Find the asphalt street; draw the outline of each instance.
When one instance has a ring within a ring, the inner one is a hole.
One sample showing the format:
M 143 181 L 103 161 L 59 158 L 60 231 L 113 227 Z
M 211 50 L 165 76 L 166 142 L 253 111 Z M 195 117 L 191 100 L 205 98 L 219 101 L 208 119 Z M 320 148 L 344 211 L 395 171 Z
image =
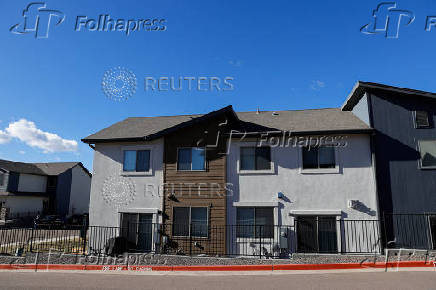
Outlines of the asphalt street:
M 12 272 L 0 272 L 0 289 L 206 289 L 210 290 L 217 289 L 436 289 L 436 272 L 431 271 L 423 272 L 363 272 L 315 274 L 271 273 L 266 272 L 258 273 L 251 272 L 246 274 L 238 273 L 207 273 L 203 272 L 189 273 L 169 273 L 157 274 L 153 273 L 133 274 L 92 273 L 44 272 Z

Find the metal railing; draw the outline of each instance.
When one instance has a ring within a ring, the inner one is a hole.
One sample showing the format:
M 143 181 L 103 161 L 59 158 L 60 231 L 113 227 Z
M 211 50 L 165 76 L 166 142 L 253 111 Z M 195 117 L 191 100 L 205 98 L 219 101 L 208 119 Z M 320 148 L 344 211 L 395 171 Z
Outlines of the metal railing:
M 432 213 L 419 214 L 407 213 L 385 213 L 383 219 L 384 221 L 383 225 L 384 243 L 387 248 L 397 248 L 420 249 L 432 250 L 436 248 L 436 214 Z
M 227 225 L 185 224 L 131 223 L 121 227 L 89 226 L 37 226 L 26 228 L 0 228 L 0 254 L 20 255 L 29 252 L 46 252 L 52 250 L 68 253 L 83 254 L 109 254 L 114 255 L 126 252 L 170 254 L 193 256 L 247 256 L 277 258 L 287 258 L 293 253 L 329 253 L 334 254 L 381 253 L 382 249 L 380 241 L 380 222 L 376 220 L 352 220 L 340 219 L 320 220 L 296 219 L 294 224 L 289 226 L 279 225 Z

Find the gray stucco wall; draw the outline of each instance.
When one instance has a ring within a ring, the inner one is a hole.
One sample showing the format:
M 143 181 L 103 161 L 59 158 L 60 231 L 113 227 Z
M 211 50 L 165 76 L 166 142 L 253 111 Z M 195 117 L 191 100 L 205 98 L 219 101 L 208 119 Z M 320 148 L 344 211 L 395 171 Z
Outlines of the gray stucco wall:
M 107 226 L 118 227 L 120 222 L 120 212 L 149 213 L 153 214 L 153 222 L 158 222 L 161 216 L 156 212 L 161 209 L 161 190 L 163 182 L 163 140 L 161 139 L 151 142 L 145 142 L 110 144 L 97 144 L 95 148 L 93 167 L 93 176 L 91 184 L 90 209 L 90 225 Z M 135 150 L 142 149 L 151 149 L 151 174 L 126 174 L 122 172 L 123 164 L 123 150 L 127 149 Z
M 366 92 L 359 101 L 354 107 L 352 110 L 353 113 L 369 126 L 370 126 L 369 110 L 368 103 L 368 98 Z
M 376 190 L 370 145 L 370 135 L 349 135 L 346 139 L 347 143 L 345 147 L 336 147 L 337 169 L 320 169 L 316 171 L 306 172 L 302 169 L 302 151 L 300 147 L 271 147 L 271 155 L 274 171 L 267 173 L 238 173 L 239 151 L 239 146 L 254 146 L 256 142 L 232 142 L 229 155 L 227 157 L 227 182 L 231 184 L 233 192 L 227 196 L 227 224 L 236 225 L 236 207 L 241 206 L 274 206 L 274 225 L 281 225 L 294 226 L 294 217 L 300 215 L 332 215 L 338 218 L 370 220 L 376 220 L 378 216 Z M 375 247 L 379 237 L 379 233 L 377 229 L 371 232 L 373 244 L 365 246 Z M 362 204 L 358 209 L 352 209 L 348 207 L 348 200 L 357 200 Z M 358 224 L 359 228 L 354 235 L 359 238 L 363 235 L 361 224 Z M 349 245 L 342 245 L 342 249 L 346 251 L 353 251 L 351 240 Z M 281 199 L 278 198 L 278 192 L 282 192 L 285 197 Z M 337 224 L 338 232 L 341 225 Z M 370 222 L 371 227 L 376 223 Z

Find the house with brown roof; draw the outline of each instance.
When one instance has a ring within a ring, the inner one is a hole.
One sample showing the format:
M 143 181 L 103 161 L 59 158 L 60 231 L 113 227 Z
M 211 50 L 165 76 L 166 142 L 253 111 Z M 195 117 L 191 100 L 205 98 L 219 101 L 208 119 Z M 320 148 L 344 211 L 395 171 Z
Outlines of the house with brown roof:
M 55 214 L 65 218 L 74 215 L 78 215 L 88 213 L 91 179 L 91 175 L 87 169 L 79 162 L 28 163 L 0 160 L 0 206 L 1 220 L 5 220 L 27 216 L 35 216 L 38 214 Z
M 90 204 L 90 225 L 117 227 L 128 230 L 122 233 L 139 251 L 150 251 L 165 248 L 167 252 L 196 254 L 213 253 L 219 255 L 244 253 L 255 254 L 262 251 L 274 255 L 280 255 L 282 251 L 319 252 L 335 253 L 357 251 L 355 240 L 345 243 L 343 237 L 350 229 L 340 221 L 344 219 L 367 219 L 376 222 L 378 215 L 376 191 L 370 142 L 373 130 L 351 112 L 335 108 L 314 110 L 236 112 L 230 106 L 206 114 L 173 116 L 128 118 L 83 139 L 95 149 Z M 380 251 L 376 229 L 362 251 Z M 297 245 L 290 242 L 298 234 Z M 355 234 L 362 234 L 360 229 Z

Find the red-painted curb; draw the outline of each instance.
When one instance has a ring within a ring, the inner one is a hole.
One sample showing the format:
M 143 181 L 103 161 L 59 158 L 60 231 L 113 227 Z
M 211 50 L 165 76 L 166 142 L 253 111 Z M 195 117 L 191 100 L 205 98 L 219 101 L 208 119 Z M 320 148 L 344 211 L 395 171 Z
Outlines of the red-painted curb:
M 102 271 L 183 271 L 267 271 L 290 270 L 337 270 L 354 269 L 377 268 L 389 268 L 424 267 L 433 267 L 436 265 L 432 262 L 420 261 L 401 261 L 399 262 L 390 262 L 386 263 L 382 262 L 373 263 L 369 262 L 361 263 L 349 263 L 327 264 L 287 264 L 265 265 L 215 265 L 193 266 L 167 266 L 133 265 L 129 266 L 123 265 L 89 265 L 67 264 L 0 264 L 0 270 L 51 270 Z

